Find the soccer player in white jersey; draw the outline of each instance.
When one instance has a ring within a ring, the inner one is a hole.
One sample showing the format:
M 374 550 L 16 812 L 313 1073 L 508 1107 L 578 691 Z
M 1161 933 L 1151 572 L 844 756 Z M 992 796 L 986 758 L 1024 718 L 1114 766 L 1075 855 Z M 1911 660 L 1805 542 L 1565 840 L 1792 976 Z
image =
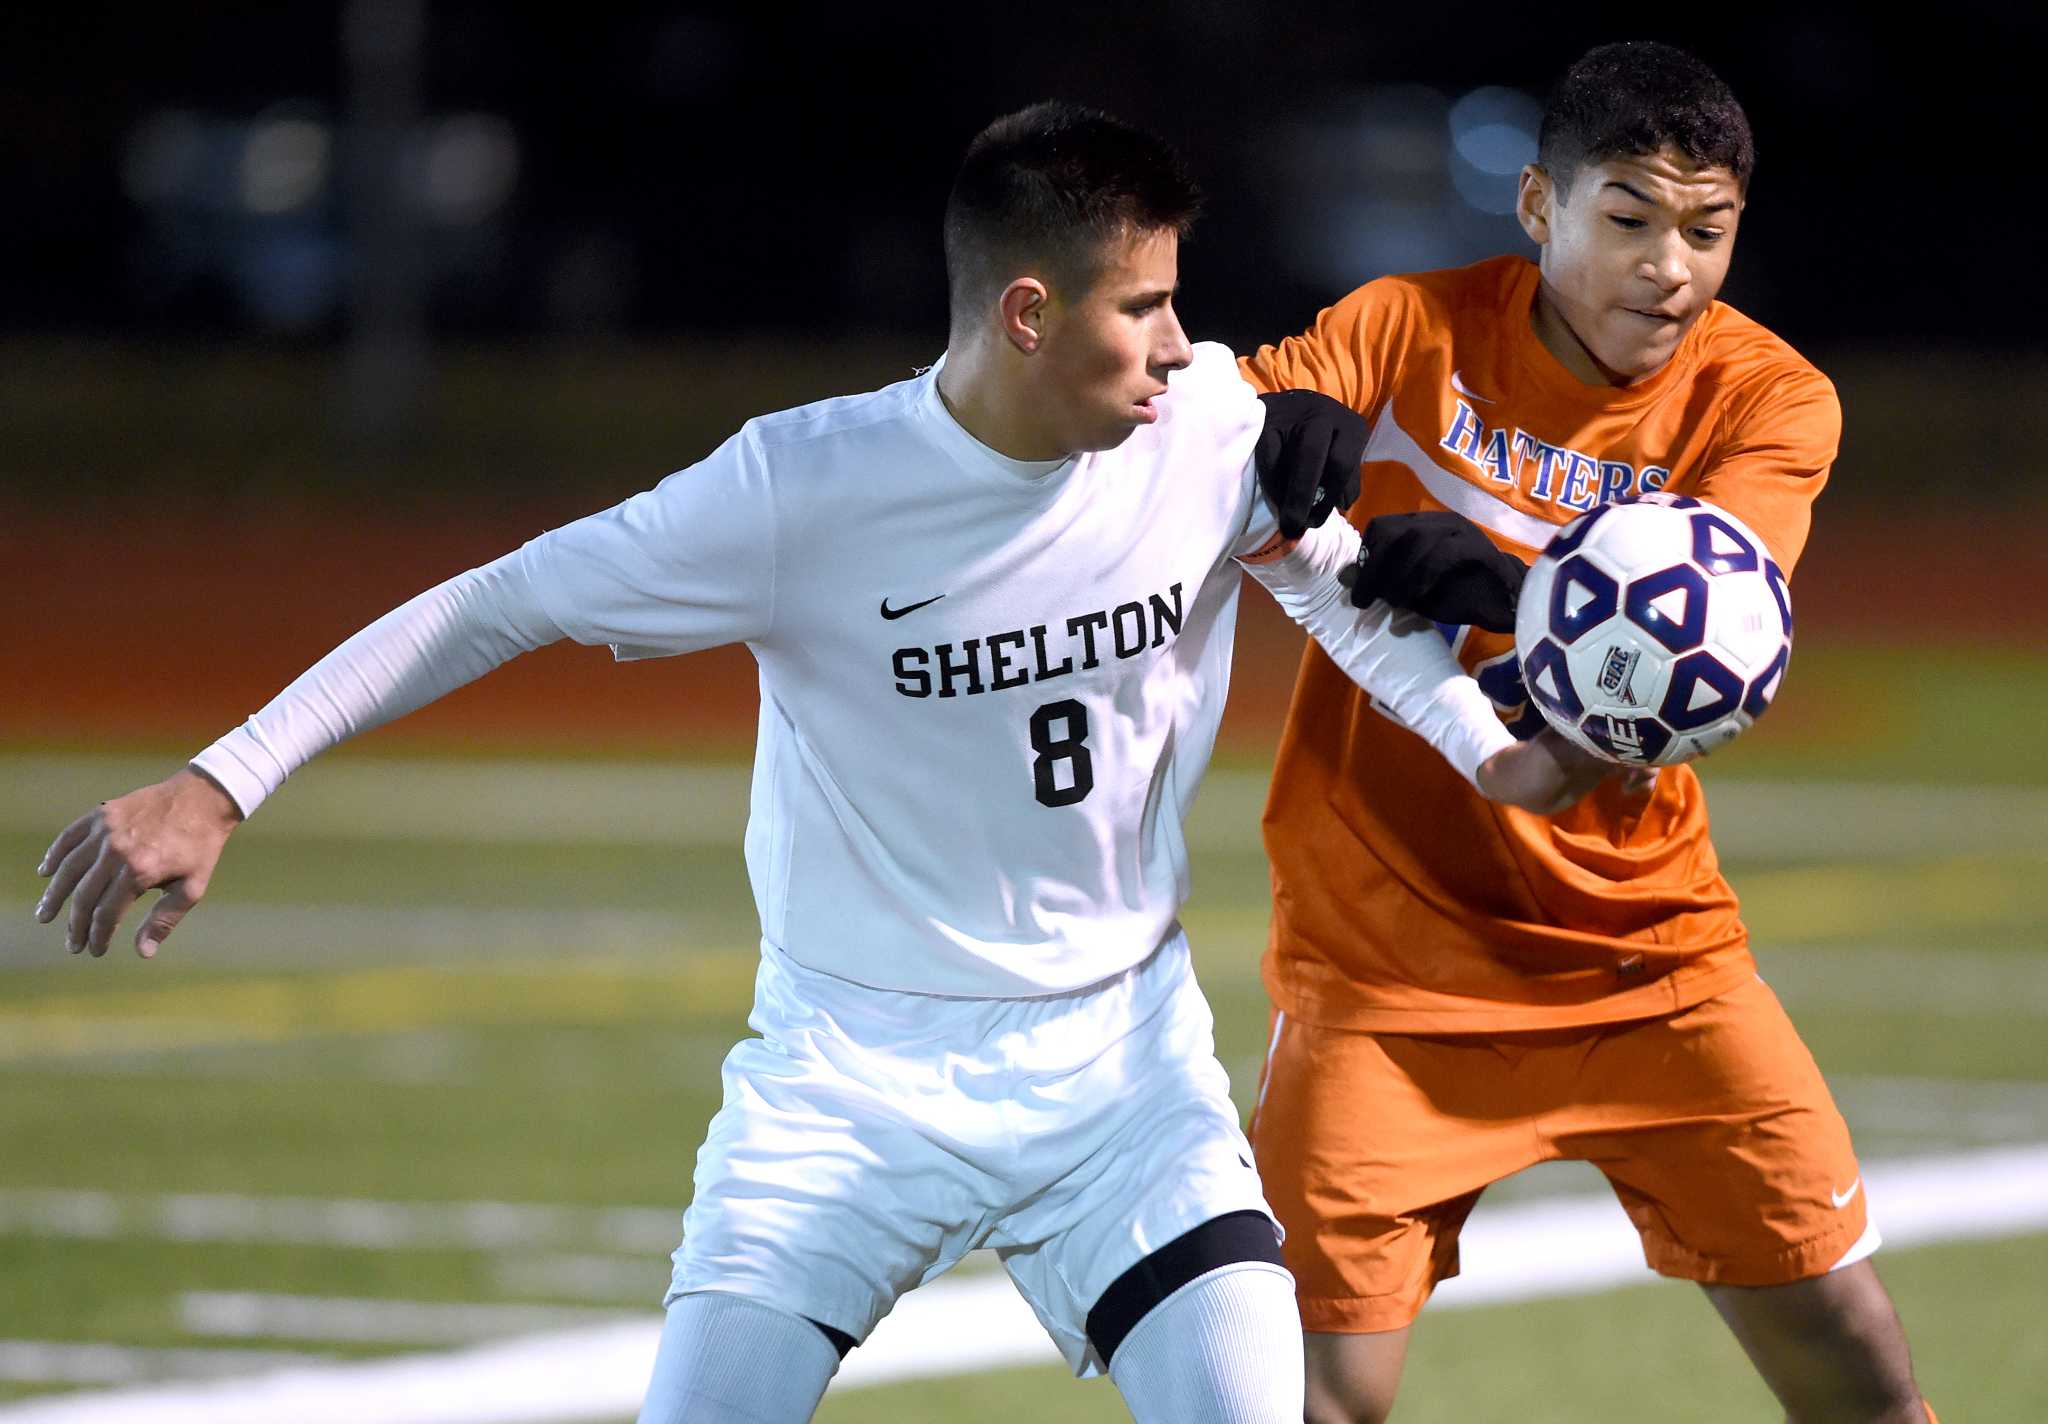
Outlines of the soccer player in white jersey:
M 229 833 L 293 770 L 337 740 L 423 705 L 521 652 L 564 637 L 644 658 L 744 640 L 760 663 L 762 703 L 746 855 L 764 932 L 752 1028 L 724 1064 L 724 1100 L 700 1152 L 644 1422 L 807 1419 L 841 1360 L 907 1289 L 992 1246 L 1077 1374 L 1109 1372 L 1139 1421 L 1299 1421 L 1303 1406 L 1301 1338 L 1294 1297 L 1175 919 L 1189 881 L 1181 821 L 1206 763 L 1224 698 L 1241 558 L 1342 664 L 1490 794 L 1543 810 L 1577 796 L 1599 770 L 1559 758 L 1555 741 L 1516 744 L 1433 632 L 1351 604 L 1337 574 L 1355 558 L 1358 535 L 1339 518 L 1279 535 L 1260 478 L 1286 508 L 1347 502 L 1356 467 L 1321 468 L 1329 410 L 1262 405 L 1221 346 L 1189 347 L 1173 309 L 1178 243 L 1198 200 L 1176 157 L 1157 140 L 1093 112 L 1046 104 L 996 122 L 969 148 L 945 217 L 952 323 L 941 364 L 899 385 L 751 420 L 716 452 L 652 489 L 427 592 L 355 635 L 181 772 L 79 818 L 49 848 L 44 921 L 70 897 L 69 945 L 103 955 L 117 921 L 145 888 L 166 888 L 135 937 L 148 957 L 204 892 Z

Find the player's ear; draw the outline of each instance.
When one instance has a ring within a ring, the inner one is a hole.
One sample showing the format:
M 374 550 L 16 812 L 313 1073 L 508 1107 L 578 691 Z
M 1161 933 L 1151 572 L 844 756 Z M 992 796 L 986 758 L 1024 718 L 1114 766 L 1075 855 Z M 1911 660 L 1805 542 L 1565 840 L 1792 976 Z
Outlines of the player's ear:
M 1540 246 L 1549 242 L 1551 206 L 1556 195 L 1552 177 L 1537 164 L 1528 164 L 1521 172 L 1517 197 L 1516 216 L 1525 233 Z
M 1018 277 L 1004 289 L 999 299 L 999 310 L 1004 334 L 1013 346 L 1026 355 L 1036 352 L 1043 338 L 1049 298 L 1048 289 L 1042 281 L 1034 277 Z

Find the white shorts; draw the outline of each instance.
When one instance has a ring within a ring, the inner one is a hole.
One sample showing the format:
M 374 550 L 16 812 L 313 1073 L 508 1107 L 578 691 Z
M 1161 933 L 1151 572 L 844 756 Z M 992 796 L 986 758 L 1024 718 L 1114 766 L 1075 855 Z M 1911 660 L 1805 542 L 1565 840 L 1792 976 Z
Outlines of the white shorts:
M 734 1292 L 805 1316 L 862 1340 L 904 1292 L 945 1272 L 972 1248 L 991 1246 L 1077 1375 L 1103 1368 L 1086 1336 L 1085 1318 L 1106 1289 L 1131 1266 L 1207 1219 L 1249 1209 L 1271 1217 L 1213 1045 L 1211 1013 L 1191 973 L 1186 939 L 1177 929 L 1147 961 L 1093 987 L 1047 998 L 984 1000 L 873 990 L 807 969 L 765 944 L 751 1025 L 762 1037 L 737 1044 L 723 1063 L 724 1100 L 701 1149 L 668 1299 L 703 1289 Z

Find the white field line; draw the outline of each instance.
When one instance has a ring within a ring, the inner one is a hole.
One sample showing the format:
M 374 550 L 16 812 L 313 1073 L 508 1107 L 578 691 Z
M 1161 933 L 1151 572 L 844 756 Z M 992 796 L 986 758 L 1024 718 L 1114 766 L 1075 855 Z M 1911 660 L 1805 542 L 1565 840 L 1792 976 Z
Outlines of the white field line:
M 650 1314 L 645 1320 L 523 1337 L 460 1351 L 358 1363 L 293 1367 L 244 1380 L 158 1386 L 28 1401 L 0 1409 L 0 1424 L 270 1424 L 285 1418 L 304 1424 L 534 1424 L 621 1417 L 637 1409 L 659 1337 L 660 1321 Z M 1596 1292 L 1652 1279 L 1631 1226 L 1610 1198 L 1578 1198 L 1478 1210 L 1464 1235 L 1465 1276 L 1444 1286 L 1432 1309 Z M 2048 1142 L 1957 1156 L 1870 1163 L 1865 1174 L 1874 1217 L 1894 1248 L 2048 1231 Z M 844 1367 L 835 1387 L 846 1388 L 1057 1359 L 1031 1313 L 1005 1279 L 986 1275 L 942 1280 L 908 1295 Z
M 479 1201 L 431 1202 L 212 1194 L 143 1195 L 83 1190 L 0 1188 L 0 1232 L 86 1240 L 142 1239 L 268 1243 L 382 1250 L 467 1249 L 499 1253 L 506 1289 L 593 1297 L 637 1283 L 635 1293 L 652 1298 L 667 1278 L 659 1263 L 680 1240 L 682 1207 L 596 1207 Z M 1844 1075 L 1832 1081 L 1839 1099 L 1860 1131 L 1908 1136 L 1925 1134 L 1948 1144 L 1971 1136 L 2011 1143 L 2048 1133 L 2048 1083 L 2020 1080 L 1982 1080 Z M 561 1252 L 551 1262 L 534 1256 Z
M 0 1379 L 10 1382 L 91 1385 L 121 1385 L 168 1379 L 243 1376 L 291 1366 L 323 1363 L 321 1356 L 266 1350 L 187 1348 L 143 1348 L 92 1343 L 0 1340 Z
M 219 1338 L 269 1339 L 405 1346 L 466 1343 L 642 1319 L 646 1313 L 570 1306 L 494 1303 L 439 1303 L 376 1299 L 306 1296 L 265 1292 L 223 1292 L 195 1291 L 179 1294 L 175 1313 L 180 1329 L 190 1335 Z
M 660 1326 L 655 1320 L 511 1340 L 452 1352 L 405 1356 L 352 1364 L 285 1368 L 234 1381 L 182 1383 L 67 1395 L 0 1407 L 0 1418 L 11 1424 L 355 1424 L 461 1424 L 465 1421 L 500 1421 L 504 1424 L 613 1419 L 634 1414 L 650 1373 Z
M 660 1300 L 670 1281 L 670 1265 L 666 1258 L 562 1253 L 536 1256 L 501 1256 L 491 1262 L 491 1278 L 498 1289 L 509 1295 L 602 1302 L 614 1309 Z M 1000 1265 L 993 1251 L 980 1250 L 969 1253 L 945 1279 L 949 1285 L 975 1275 L 1000 1273 Z
M 285 1368 L 243 1380 L 191 1383 L 35 1400 L 0 1409 L 5 1424 L 336 1424 L 538 1424 L 625 1418 L 638 1410 L 659 1341 L 662 1320 L 651 1312 L 641 1320 L 517 1338 L 455 1351 L 347 1364 Z M 910 1294 L 843 1366 L 834 1388 L 853 1388 L 1023 1364 L 1058 1363 L 1059 1356 L 1006 1276 L 984 1275 L 941 1281 Z
M 669 1253 L 681 1238 L 681 1208 L 568 1206 L 485 1202 L 421 1203 L 358 1199 L 331 1199 L 204 1194 L 132 1197 L 102 1192 L 0 1189 L 0 1232 L 104 1240 L 138 1237 L 178 1241 L 235 1241 L 384 1249 L 458 1248 L 504 1252 L 556 1248 L 596 1248 L 625 1253 Z
M 621 1302 L 644 1302 L 661 1298 L 671 1275 L 666 1261 L 650 1257 L 626 1257 L 572 1253 L 557 1253 L 538 1256 L 497 1258 L 492 1265 L 492 1278 L 498 1289 L 508 1294 Z
M 1478 1209 L 1459 1239 L 1466 1272 L 1439 1288 L 1432 1305 L 1451 1308 L 1598 1291 L 1657 1279 L 1644 1263 L 1638 1236 L 1610 1197 L 1584 1197 L 1521 1204 L 1493 1214 Z M 1871 1163 L 1865 1170 L 1871 1217 L 1889 1245 L 1898 1247 L 2048 1231 L 2048 1143 L 1953 1156 Z

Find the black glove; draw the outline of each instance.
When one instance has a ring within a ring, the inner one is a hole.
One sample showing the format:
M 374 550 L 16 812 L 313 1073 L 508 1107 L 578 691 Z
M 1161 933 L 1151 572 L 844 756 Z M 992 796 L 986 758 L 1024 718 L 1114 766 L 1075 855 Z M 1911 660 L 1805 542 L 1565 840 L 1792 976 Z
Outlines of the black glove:
M 1497 633 L 1513 633 L 1518 596 L 1527 570 L 1520 560 L 1496 547 L 1476 525 L 1457 513 L 1442 511 L 1377 516 L 1366 525 L 1351 591 L 1352 604 L 1363 607 L 1378 599 L 1442 623 L 1473 625 Z
M 1266 499 L 1277 515 L 1282 537 L 1299 540 L 1308 528 L 1322 524 L 1333 510 L 1347 510 L 1359 495 L 1359 469 L 1370 429 L 1363 417 L 1335 400 L 1314 391 L 1292 390 L 1260 395 L 1265 407 L 1265 424 L 1254 451 L 1256 469 Z

